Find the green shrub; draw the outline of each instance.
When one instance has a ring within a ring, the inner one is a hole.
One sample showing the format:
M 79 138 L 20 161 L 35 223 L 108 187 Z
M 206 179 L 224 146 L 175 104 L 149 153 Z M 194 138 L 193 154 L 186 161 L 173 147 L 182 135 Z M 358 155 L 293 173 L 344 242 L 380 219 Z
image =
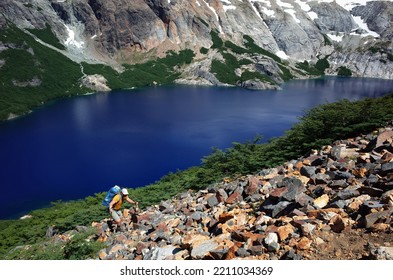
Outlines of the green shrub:
M 313 65 L 310 65 L 308 61 L 304 60 L 306 61 L 302 62 L 296 63 L 296 67 L 306 72 L 307 74 L 312 75 L 321 75 L 324 73 L 319 70 Z
M 72 237 L 65 245 L 63 251 L 64 259 L 71 260 L 83 260 L 93 258 L 95 258 L 100 249 L 105 248 L 104 244 L 93 240 L 90 236 L 95 234 L 94 230 L 89 231 L 81 234 L 77 234 Z
M 377 52 L 381 52 L 381 49 L 382 48 L 373 46 L 369 48 L 369 52 L 370 51 L 374 54 L 379 53 Z
M 273 85 L 276 84 L 271 78 L 264 74 L 257 72 L 244 71 L 241 76 L 240 80 L 244 81 L 249 80 L 259 80 L 259 81 L 268 83 Z
M 223 41 L 219 36 L 217 32 L 212 30 L 210 33 L 212 40 L 213 43 L 211 47 L 213 49 L 222 49 L 224 45 L 224 43 Z
M 327 59 L 328 58 L 322 58 L 324 59 L 319 59 L 316 64 L 315 67 L 320 73 L 325 73 L 325 70 L 330 67 L 330 65 Z
M 276 55 L 262 48 L 256 44 L 255 45 L 255 41 L 249 36 L 244 34 L 243 38 L 245 41 L 245 45 L 250 52 L 252 53 L 256 53 L 261 54 L 267 56 L 271 58 L 277 62 L 282 64 L 283 63 L 281 59 Z
M 201 22 L 203 23 L 201 24 L 203 24 L 207 27 L 209 28 L 209 25 L 206 21 L 199 17 L 195 17 Z
M 200 49 L 200 53 L 205 54 L 207 54 L 209 50 L 209 49 L 202 47 Z
M 14 249 L 9 252 L 5 257 L 5 259 L 14 260 L 63 260 L 64 258 L 62 246 L 63 245 L 59 243 L 45 242 L 26 246 L 22 246 Z
M 340 66 L 342 67 L 339 67 L 338 72 L 338 76 L 343 76 L 347 77 L 352 76 L 352 71 L 344 66 Z
M 238 46 L 232 42 L 230 41 L 225 41 L 225 47 L 229 49 L 233 52 L 237 54 L 245 54 L 250 52 L 246 49 L 239 46 Z
M 234 68 L 229 67 L 227 64 L 215 59 L 214 59 L 211 64 L 211 71 L 216 77 L 220 82 L 228 84 L 235 84 L 238 79 L 238 78 L 234 72 Z
M 280 64 L 278 65 L 282 72 L 280 75 L 281 77 L 284 81 L 288 81 L 294 78 L 294 77 L 288 68 Z
M 323 34 L 324 40 L 324 45 L 327 46 L 332 46 L 332 43 L 329 37 L 325 34 Z

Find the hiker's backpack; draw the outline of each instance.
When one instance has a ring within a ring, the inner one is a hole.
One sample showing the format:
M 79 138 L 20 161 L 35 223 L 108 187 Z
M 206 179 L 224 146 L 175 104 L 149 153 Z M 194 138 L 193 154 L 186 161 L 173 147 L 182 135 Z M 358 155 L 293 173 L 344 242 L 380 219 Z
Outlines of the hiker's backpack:
M 108 191 L 102 203 L 103 206 L 108 207 L 113 198 L 116 194 L 120 193 L 121 189 L 119 186 L 115 185 Z

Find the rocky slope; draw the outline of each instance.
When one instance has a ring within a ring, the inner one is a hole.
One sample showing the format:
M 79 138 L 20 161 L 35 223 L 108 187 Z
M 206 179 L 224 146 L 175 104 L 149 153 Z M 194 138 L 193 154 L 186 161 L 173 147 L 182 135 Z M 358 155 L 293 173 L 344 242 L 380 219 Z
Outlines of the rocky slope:
M 125 221 L 125 230 L 113 232 L 110 219 L 91 224 L 98 229 L 98 234 L 91 237 L 105 243 L 107 247 L 99 252 L 97 258 L 106 260 L 111 259 L 151 260 L 158 259 L 300 259 L 393 259 L 392 215 L 393 211 L 393 130 L 392 125 L 369 134 L 350 139 L 338 141 L 307 156 L 286 163 L 275 168 L 262 170 L 257 174 L 224 181 L 197 192 L 185 192 L 170 200 L 162 202 L 143 211 L 124 209 Z M 68 241 L 74 232 L 69 232 L 64 234 L 52 236 L 53 240 Z
M 185 72 L 180 82 L 193 83 L 219 84 L 216 80 L 209 78 L 210 62 L 218 57 L 211 53 L 206 55 L 200 52 L 201 48 L 209 49 L 212 45 L 211 31 L 217 31 L 219 36 L 240 46 L 244 45 L 244 35 L 250 36 L 259 46 L 283 59 L 287 65 L 295 66 L 297 62 L 307 61 L 312 64 L 316 64 L 318 60 L 326 58 L 329 63 L 327 73 L 336 75 L 340 67 L 345 66 L 356 76 L 363 76 L 393 79 L 392 15 L 393 11 L 393 1 L 376 1 L 326 0 L 320 1 L 288 0 L 135 0 L 5 0 L 0 2 L 0 27 L 4 28 L 11 22 L 23 29 L 44 29 L 48 24 L 64 46 L 72 59 L 99 62 L 117 66 L 121 63 L 134 63 L 150 57 L 163 56 L 169 50 L 192 49 L 197 55 L 197 59 Z M 299 77 L 305 76 L 294 71 L 293 75 Z

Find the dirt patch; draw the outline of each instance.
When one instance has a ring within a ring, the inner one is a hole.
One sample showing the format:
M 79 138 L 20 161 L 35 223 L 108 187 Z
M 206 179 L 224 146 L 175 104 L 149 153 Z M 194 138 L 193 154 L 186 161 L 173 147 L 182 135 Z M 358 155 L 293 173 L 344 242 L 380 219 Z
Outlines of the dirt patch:
M 392 232 L 368 232 L 364 229 L 352 229 L 350 230 L 346 230 L 340 233 L 336 233 L 329 231 L 321 231 L 316 233 L 314 241 L 309 251 L 303 254 L 303 259 L 314 260 L 351 260 L 370 259 L 374 258 L 370 254 L 370 247 L 389 247 L 393 246 L 393 237 Z

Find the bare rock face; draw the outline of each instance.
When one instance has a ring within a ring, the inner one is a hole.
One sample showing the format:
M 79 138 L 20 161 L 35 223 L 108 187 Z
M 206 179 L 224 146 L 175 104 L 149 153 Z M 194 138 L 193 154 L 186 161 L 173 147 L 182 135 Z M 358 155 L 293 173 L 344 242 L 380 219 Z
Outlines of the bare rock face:
M 355 16 L 359 16 L 366 22 L 369 29 L 374 31 L 381 35 L 381 37 L 388 39 L 393 39 L 393 28 L 391 24 L 393 20 L 393 8 L 390 1 L 373 1 L 371 2 L 367 2 L 365 6 L 358 6 L 353 8 L 351 13 Z
M 337 74 L 339 67 L 344 66 L 351 70 L 354 76 L 363 76 L 385 78 L 392 78 L 393 61 L 392 57 L 393 43 L 393 1 L 371 1 L 363 5 L 354 3 L 348 4 L 341 4 L 334 1 L 256 0 L 132 0 L 14 0 L 5 0 L 0 2 L 0 29 L 11 23 L 23 29 L 29 28 L 44 29 L 49 25 L 59 39 L 66 47 L 68 51 L 86 60 L 94 58 L 99 61 L 110 60 L 120 63 L 133 63 L 153 57 L 164 57 L 169 49 L 175 51 L 190 49 L 199 55 L 201 47 L 209 49 L 213 43 L 210 31 L 216 31 L 223 40 L 228 40 L 240 46 L 244 45 L 243 36 L 248 34 L 257 45 L 283 59 L 291 66 L 306 60 L 315 64 L 319 59 L 327 58 L 330 64 L 327 74 Z M 216 84 L 207 72 L 201 80 L 205 83 Z M 190 83 L 191 78 L 181 77 Z
M 107 85 L 107 80 L 102 75 L 98 75 L 96 74 L 94 75 L 88 75 L 82 78 L 81 84 L 86 87 L 94 91 L 102 92 L 106 92 L 111 90 Z
M 333 30 L 337 32 L 345 32 L 349 33 L 353 30 L 357 28 L 357 26 L 352 17 L 349 11 L 348 11 L 339 5 L 335 2 L 329 3 L 319 3 L 321 4 L 311 3 L 312 7 L 311 11 L 315 12 L 319 16 L 315 20 L 315 22 L 319 28 L 323 31 L 328 32 Z M 334 16 L 331 15 L 334 14 Z

